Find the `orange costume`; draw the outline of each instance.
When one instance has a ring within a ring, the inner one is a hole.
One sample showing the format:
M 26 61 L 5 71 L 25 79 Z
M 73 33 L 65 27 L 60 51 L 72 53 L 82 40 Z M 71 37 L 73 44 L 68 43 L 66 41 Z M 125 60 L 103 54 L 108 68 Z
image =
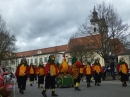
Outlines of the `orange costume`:
M 124 87 L 128 86 L 127 85 L 126 81 L 128 81 L 128 73 L 129 69 L 128 71 L 128 66 L 124 59 L 125 58 L 121 58 L 120 60 L 120 64 L 119 62 L 117 66 L 117 71 L 119 72 L 121 76 L 122 86 Z
M 19 91 L 21 94 L 24 94 L 24 90 L 26 89 L 26 81 L 29 74 L 29 67 L 25 58 L 22 58 L 21 61 L 21 63 L 17 66 L 15 74 L 17 78 L 18 85 Z
M 94 64 L 93 65 L 93 72 L 95 81 L 95 85 L 98 86 L 100 86 L 99 82 L 100 84 L 101 82 L 101 75 L 103 72 L 103 68 L 102 70 L 101 64 L 100 64 L 98 59 L 96 59 Z
M 88 62 L 86 66 L 84 68 L 83 72 L 86 77 L 86 79 L 87 87 L 91 87 L 90 84 L 91 79 L 92 75 L 92 68 L 90 62 Z
M 36 73 L 35 70 L 33 63 L 31 63 L 29 67 L 29 74 L 30 82 L 30 86 L 32 86 L 35 78 Z
M 55 94 L 55 82 L 56 84 L 55 80 L 56 76 L 57 76 L 59 71 L 58 68 L 55 63 L 55 59 L 54 55 L 50 55 L 49 58 L 48 62 L 45 67 L 45 74 L 46 78 L 45 79 L 45 86 L 42 92 L 42 95 L 45 97 L 47 97 L 46 92 L 46 90 L 51 88 L 52 90 L 52 96 L 57 96 L 59 95 Z
M 41 88 L 39 87 L 43 88 L 44 80 L 45 73 L 43 72 L 45 72 L 44 67 L 44 66 L 43 62 L 41 62 L 36 71 L 36 73 L 38 76 L 38 88 Z

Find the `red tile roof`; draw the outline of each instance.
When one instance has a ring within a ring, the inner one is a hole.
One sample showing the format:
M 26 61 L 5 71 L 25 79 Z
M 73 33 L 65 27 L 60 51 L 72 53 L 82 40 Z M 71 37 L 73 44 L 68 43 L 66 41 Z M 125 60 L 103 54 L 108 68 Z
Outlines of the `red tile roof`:
M 16 53 L 16 57 L 29 56 L 37 55 L 39 50 L 41 51 L 41 54 L 45 54 L 49 53 L 47 54 L 58 52 L 66 51 L 67 47 L 67 45 L 60 45 L 62 46 L 57 46 L 53 47 L 45 48 L 33 50 L 21 52 Z
M 72 47 L 78 45 L 83 45 L 88 47 L 89 48 L 90 46 L 90 49 L 94 49 L 97 50 L 101 48 L 102 48 L 102 40 L 104 40 L 100 38 L 102 38 L 101 34 L 96 34 L 94 35 L 88 36 L 76 38 L 70 39 L 69 43 L 68 44 L 68 48 L 67 52 L 69 52 Z M 110 39 L 110 43 L 114 42 L 117 44 L 113 46 L 111 43 L 111 49 L 117 54 L 121 53 L 126 49 L 124 47 L 119 40 L 120 39 L 114 38 L 116 39 Z

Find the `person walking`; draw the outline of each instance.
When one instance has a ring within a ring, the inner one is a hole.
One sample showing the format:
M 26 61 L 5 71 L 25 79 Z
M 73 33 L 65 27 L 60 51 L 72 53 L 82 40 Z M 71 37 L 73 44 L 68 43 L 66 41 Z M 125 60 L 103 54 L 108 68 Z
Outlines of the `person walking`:
M 42 95 L 45 97 L 47 97 L 46 93 L 47 89 L 50 89 L 51 87 L 52 92 L 52 96 L 57 96 L 59 95 L 55 94 L 55 83 L 56 85 L 55 79 L 58 75 L 58 73 L 59 71 L 57 66 L 55 62 L 55 58 L 54 55 L 50 55 L 47 63 L 45 67 L 45 86 L 42 92 Z
M 128 71 L 128 66 L 123 57 L 119 60 L 121 61 L 117 64 L 117 70 L 119 73 L 121 77 L 122 86 L 125 87 L 127 86 L 128 77 L 128 73 L 129 69 Z
M 44 69 L 44 65 L 43 62 L 41 62 L 38 67 L 36 72 L 38 76 L 38 88 L 41 88 L 39 87 L 43 88 L 44 80 L 44 75 L 45 77 L 44 71 L 45 73 Z
M 93 70 L 95 81 L 95 86 L 100 86 L 101 81 L 101 77 L 103 70 L 100 63 L 98 59 L 95 59 Z
M 31 63 L 29 67 L 29 74 L 30 86 L 33 86 L 34 81 L 36 73 L 35 70 L 33 63 Z
M 37 83 L 38 83 L 38 79 L 37 75 L 38 77 L 37 71 L 37 67 L 38 66 L 34 65 L 34 69 L 36 74 L 35 74 L 34 78 L 36 82 Z
M 107 76 L 111 76 L 111 63 L 109 61 L 107 64 Z
M 24 90 L 26 89 L 26 83 L 29 72 L 29 67 L 27 63 L 26 58 L 22 58 L 20 64 L 17 66 L 15 74 L 17 78 L 18 85 L 19 91 L 21 94 L 24 94 Z
M 109 62 L 110 66 L 111 70 L 110 68 L 111 75 L 114 81 L 115 79 L 115 65 L 113 61 L 114 60 L 110 60 Z
M 83 73 L 86 77 L 86 79 L 87 87 L 91 87 L 90 83 L 91 81 L 92 74 L 92 70 L 91 63 L 89 62 L 87 62 L 86 66 L 84 68 Z
M 80 77 L 80 68 L 81 68 L 85 67 L 80 63 L 82 62 L 77 61 L 77 58 L 75 57 L 73 57 L 72 60 L 71 73 L 74 80 L 75 90 L 80 91 L 82 90 L 80 88 L 79 90 Z

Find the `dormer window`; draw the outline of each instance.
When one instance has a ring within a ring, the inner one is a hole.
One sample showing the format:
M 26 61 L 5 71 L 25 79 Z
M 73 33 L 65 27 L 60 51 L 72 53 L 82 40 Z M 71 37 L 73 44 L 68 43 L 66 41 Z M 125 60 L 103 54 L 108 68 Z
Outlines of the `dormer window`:
M 42 53 L 40 49 L 38 52 L 38 54 L 41 54 Z

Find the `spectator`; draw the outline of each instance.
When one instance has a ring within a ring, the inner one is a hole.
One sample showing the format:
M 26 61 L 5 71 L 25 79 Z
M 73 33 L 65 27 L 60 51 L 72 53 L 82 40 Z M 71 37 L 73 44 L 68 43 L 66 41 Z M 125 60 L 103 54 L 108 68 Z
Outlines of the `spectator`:
M 110 63 L 111 62 L 107 63 L 107 76 L 110 76 L 111 74 L 111 68 Z
M 110 68 L 112 78 L 113 78 L 114 81 L 115 79 L 115 66 L 113 60 L 110 60 L 109 62 L 110 66 L 111 70 Z

